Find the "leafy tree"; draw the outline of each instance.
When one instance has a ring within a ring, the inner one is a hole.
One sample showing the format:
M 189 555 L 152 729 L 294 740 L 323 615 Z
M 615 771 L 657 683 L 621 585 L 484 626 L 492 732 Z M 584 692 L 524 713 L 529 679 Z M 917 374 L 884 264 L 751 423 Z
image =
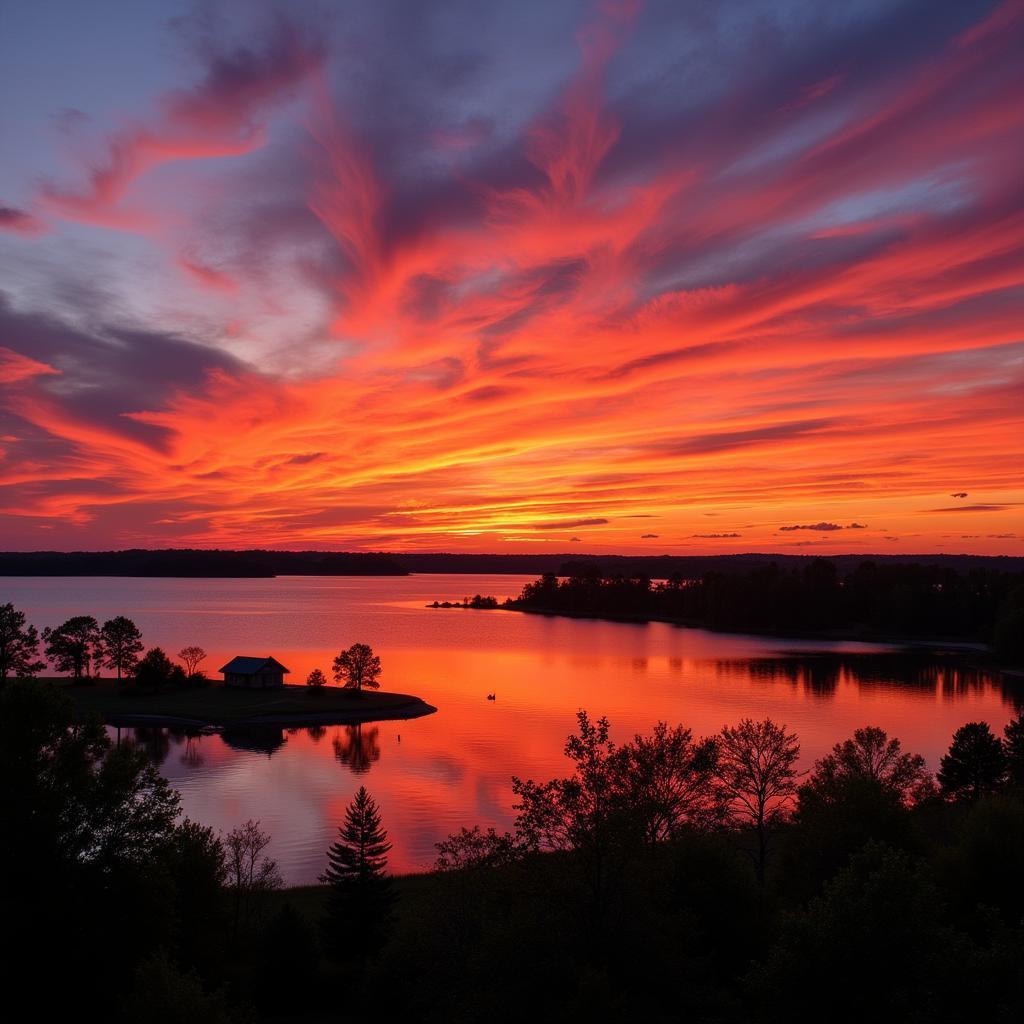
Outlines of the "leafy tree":
M 320 881 L 330 886 L 325 926 L 332 949 L 341 956 L 347 951 L 359 957 L 376 952 L 383 943 L 390 922 L 391 884 L 386 872 L 388 851 L 393 847 L 382 824 L 379 809 L 364 787 L 360 788 L 346 811 L 345 821 L 339 828 L 339 838 L 328 850 L 328 866 Z
M 314 668 L 307 677 L 306 684 L 314 694 L 321 692 L 327 681 L 325 676 L 322 670 L 318 668 Z
M 853 737 L 835 745 L 831 753 L 817 762 L 805 788 L 825 794 L 838 784 L 850 779 L 868 780 L 876 783 L 884 790 L 891 792 L 904 804 L 911 804 L 931 794 L 935 790 L 923 756 L 903 752 L 899 739 L 888 737 L 885 731 L 877 727 L 865 727 L 855 730 Z
M 288 1015 L 294 1012 L 296 993 L 302 993 L 305 1001 L 315 991 L 319 976 L 320 946 L 316 927 L 288 901 L 271 916 L 264 931 L 260 945 L 256 988 L 260 997 L 261 1006 L 279 1015 Z
M 1003 743 L 1009 779 L 1016 785 L 1020 786 L 1024 785 L 1024 712 L 1021 712 L 1005 726 Z
M 360 691 L 364 688 L 379 689 L 379 677 L 381 673 L 381 665 L 380 658 L 374 654 L 370 646 L 357 642 L 341 653 L 334 659 L 333 666 L 334 679 L 346 687 Z
M 972 800 L 986 793 L 995 792 L 1005 780 L 1007 767 L 1005 754 L 999 738 L 992 733 L 986 722 L 972 722 L 960 727 L 954 734 L 948 753 L 941 758 L 938 778 L 942 793 L 947 798 Z
M 186 681 L 183 669 L 170 660 L 161 647 L 153 647 L 137 662 L 134 678 L 137 685 L 145 687 L 156 688 L 173 683 L 181 686 Z
M 227 836 L 224 841 L 228 888 L 232 898 L 233 910 L 234 934 L 236 939 L 242 928 L 247 930 L 262 913 L 269 893 L 283 887 L 283 882 L 276 861 L 264 854 L 271 841 L 270 836 L 260 830 L 258 821 L 250 820 L 243 825 L 235 828 Z
M 132 620 L 123 616 L 118 616 L 105 622 L 100 630 L 99 647 L 99 656 L 106 667 L 116 670 L 118 680 L 122 679 L 122 674 L 132 674 L 143 646 L 141 632 Z
M 757 846 L 754 858 L 758 880 L 763 886 L 769 842 L 773 832 L 785 816 L 798 786 L 796 766 L 800 751 L 798 737 L 770 719 L 757 722 L 745 718 L 735 727 L 724 727 L 719 735 L 716 776 L 731 816 L 736 824 L 753 826 L 756 834 Z
M 499 834 L 493 827 L 484 831 L 477 825 L 470 829 L 462 828 L 459 833 L 450 834 L 446 840 L 435 844 L 438 854 L 434 867 L 436 871 L 458 871 L 474 868 L 504 866 L 519 860 L 522 855 L 522 847 L 516 836 L 508 832 Z
M 713 738 L 693 742 L 691 730 L 679 725 L 671 728 L 664 722 L 658 722 L 650 736 L 637 735 L 622 750 L 624 778 L 622 783 L 628 788 L 630 801 L 642 819 L 646 838 L 651 844 L 672 838 L 684 825 L 706 827 L 721 821 L 724 811 L 717 789 L 713 786 L 718 746 Z
M 32 678 L 44 669 L 45 663 L 38 659 L 39 638 L 36 628 L 31 625 L 26 625 L 25 613 L 16 609 L 11 602 L 0 606 L 0 685 L 10 677 L 19 678 Z
M 99 627 L 95 618 L 91 616 L 75 616 L 55 628 L 46 627 L 43 631 L 42 637 L 47 657 L 59 671 L 68 672 L 77 680 L 88 674 L 91 660 L 99 654 L 100 636 Z
M 178 656 L 184 664 L 186 673 L 190 677 L 195 677 L 198 673 L 198 665 L 207 658 L 207 653 L 201 646 L 185 646 L 178 652 Z
M 822 1007 L 828 1005 L 828 1020 L 852 1024 L 875 1019 L 949 1022 L 975 1018 L 950 1005 L 963 992 L 970 968 L 958 940 L 941 921 L 939 897 L 925 869 L 905 854 L 874 843 L 858 854 L 805 910 L 789 915 L 764 965 L 752 972 L 751 985 L 761 1004 L 763 1019 L 788 1024 L 822 1021 Z
M 166 861 L 175 838 L 179 800 L 142 751 L 130 744 L 114 747 L 99 721 L 78 722 L 71 701 L 53 686 L 15 680 L 0 690 L 0 915 L 14 943 L 5 943 L 4 965 L 12 978 L 29 977 L 38 969 L 38 951 L 53 939 L 53 922 L 60 919 L 63 939 L 76 953 L 62 964 L 59 991 L 48 992 L 49 1008 L 72 1009 L 109 987 L 112 992 L 137 960 L 158 945 L 171 941 L 176 894 Z

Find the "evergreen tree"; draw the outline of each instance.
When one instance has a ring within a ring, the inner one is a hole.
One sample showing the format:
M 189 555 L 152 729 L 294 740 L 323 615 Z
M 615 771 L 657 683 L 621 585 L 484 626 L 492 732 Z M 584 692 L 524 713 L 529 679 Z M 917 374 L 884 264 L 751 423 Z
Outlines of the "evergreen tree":
M 363 957 L 377 951 L 382 945 L 390 923 L 391 883 L 386 871 L 388 853 L 392 847 L 382 826 L 380 811 L 365 787 L 361 787 L 347 809 L 344 825 L 339 826 L 339 839 L 328 850 L 328 868 L 319 880 L 331 887 L 325 926 L 329 945 L 337 955 Z
M 997 790 L 1004 781 L 1006 774 L 1006 757 L 1000 739 L 992 733 L 987 723 L 973 722 L 960 727 L 954 734 L 948 753 L 941 758 L 938 779 L 943 795 L 957 799 L 974 799 L 984 794 Z

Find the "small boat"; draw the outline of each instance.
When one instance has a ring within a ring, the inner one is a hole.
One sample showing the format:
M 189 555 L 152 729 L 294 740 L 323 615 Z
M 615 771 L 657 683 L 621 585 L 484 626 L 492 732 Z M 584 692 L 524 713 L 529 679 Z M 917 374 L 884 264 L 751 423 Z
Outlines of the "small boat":
M 489 693 L 486 699 L 490 701 L 495 701 L 497 696 L 493 693 Z

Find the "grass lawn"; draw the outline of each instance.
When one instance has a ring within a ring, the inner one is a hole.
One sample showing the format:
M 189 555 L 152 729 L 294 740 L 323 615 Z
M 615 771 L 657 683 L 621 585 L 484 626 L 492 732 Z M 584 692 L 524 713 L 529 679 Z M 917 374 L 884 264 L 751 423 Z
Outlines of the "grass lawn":
M 116 680 L 104 679 L 75 684 L 66 679 L 54 679 L 64 693 L 71 697 L 82 711 L 98 713 L 109 724 L 129 724 L 132 719 L 155 723 L 161 721 L 217 726 L 248 723 L 293 725 L 312 724 L 343 724 L 374 720 L 415 718 L 437 710 L 419 698 L 408 694 L 369 691 L 357 692 L 336 687 L 325 687 L 315 693 L 305 686 L 289 685 L 277 689 L 255 690 L 228 688 L 215 681 L 206 687 L 139 691 L 129 684 L 118 684 Z

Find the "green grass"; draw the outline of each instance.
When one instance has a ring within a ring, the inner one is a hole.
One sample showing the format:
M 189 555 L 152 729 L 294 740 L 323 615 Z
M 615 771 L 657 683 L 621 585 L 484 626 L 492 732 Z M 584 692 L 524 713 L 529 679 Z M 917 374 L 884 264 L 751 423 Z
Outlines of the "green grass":
M 67 679 L 54 679 L 62 691 L 72 698 L 81 712 L 97 714 L 110 724 L 125 723 L 132 718 L 151 721 L 184 722 L 215 726 L 249 723 L 295 725 L 323 723 L 342 724 L 373 720 L 414 718 L 437 710 L 417 697 L 403 693 L 365 691 L 361 693 L 336 687 L 326 687 L 317 693 L 304 686 L 291 685 L 271 690 L 252 690 L 228 688 L 214 681 L 209 686 L 183 689 L 139 690 L 129 684 L 118 684 L 115 680 L 105 679 L 76 684 Z

